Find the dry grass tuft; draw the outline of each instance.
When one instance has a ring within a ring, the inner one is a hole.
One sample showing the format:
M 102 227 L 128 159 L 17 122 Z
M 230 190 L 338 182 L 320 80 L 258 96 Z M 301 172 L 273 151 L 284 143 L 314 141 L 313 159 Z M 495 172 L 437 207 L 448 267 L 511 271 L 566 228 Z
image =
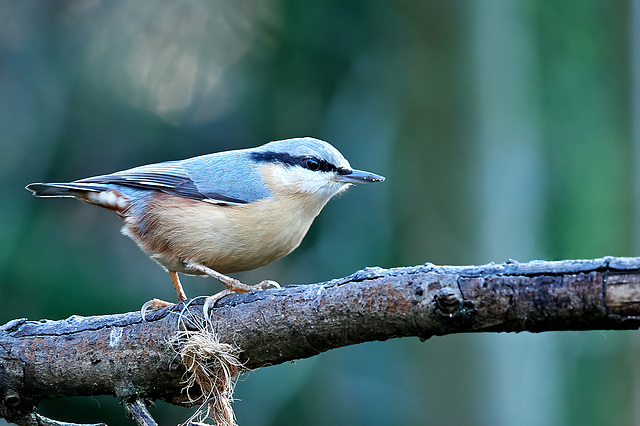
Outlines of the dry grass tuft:
M 201 403 L 200 407 L 196 412 L 185 424 L 190 424 L 194 422 L 202 422 L 207 418 L 211 418 L 218 426 L 237 426 L 235 415 L 231 406 L 236 380 L 239 374 L 245 370 L 239 359 L 240 349 L 230 344 L 220 342 L 215 332 L 209 324 L 192 317 L 191 322 L 195 322 L 196 330 L 181 330 L 177 335 L 179 354 L 187 369 L 184 388 L 190 403 Z

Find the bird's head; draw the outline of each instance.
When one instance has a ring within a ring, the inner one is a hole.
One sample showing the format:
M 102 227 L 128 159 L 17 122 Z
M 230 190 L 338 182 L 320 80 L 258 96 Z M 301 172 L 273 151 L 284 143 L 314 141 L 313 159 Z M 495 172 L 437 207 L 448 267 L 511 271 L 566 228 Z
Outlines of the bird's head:
M 267 186 L 276 193 L 301 195 L 307 198 L 317 198 L 320 202 L 325 202 L 354 183 L 382 182 L 384 177 L 368 172 L 352 169 L 349 163 L 339 151 L 328 143 L 314 138 L 304 137 L 271 142 L 254 149 L 250 155 L 251 160 L 260 167 Z

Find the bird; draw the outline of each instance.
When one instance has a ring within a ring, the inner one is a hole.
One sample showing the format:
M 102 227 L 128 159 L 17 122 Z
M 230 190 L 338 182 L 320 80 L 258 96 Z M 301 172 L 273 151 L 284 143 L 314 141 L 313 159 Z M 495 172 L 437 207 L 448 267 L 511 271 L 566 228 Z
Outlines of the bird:
M 254 285 L 247 285 L 226 274 L 255 269 L 286 256 L 299 246 L 314 220 L 330 199 L 353 184 L 385 181 L 385 177 L 372 173 L 353 169 L 343 155 L 328 142 L 309 137 L 276 140 L 254 148 L 225 151 L 179 160 L 162 162 L 63 183 L 31 183 L 25 187 L 37 197 L 71 197 L 115 212 L 124 222 L 121 232 L 135 242 L 139 248 L 168 272 L 179 302 L 188 299 L 177 273 L 214 277 L 225 285 L 226 289 L 210 298 L 207 303 L 228 294 L 280 286 L 274 281 L 266 280 Z M 142 314 L 148 308 L 156 309 L 174 304 L 158 299 L 153 299 L 143 305 Z

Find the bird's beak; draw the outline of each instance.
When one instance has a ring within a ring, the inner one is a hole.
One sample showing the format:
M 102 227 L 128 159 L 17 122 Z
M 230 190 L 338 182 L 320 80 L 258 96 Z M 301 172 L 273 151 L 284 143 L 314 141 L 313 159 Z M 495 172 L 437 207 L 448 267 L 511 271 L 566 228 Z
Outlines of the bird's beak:
M 377 175 L 369 172 L 357 170 L 351 170 L 347 173 L 337 175 L 335 179 L 337 182 L 348 183 L 358 183 L 381 182 L 385 180 L 384 176 Z

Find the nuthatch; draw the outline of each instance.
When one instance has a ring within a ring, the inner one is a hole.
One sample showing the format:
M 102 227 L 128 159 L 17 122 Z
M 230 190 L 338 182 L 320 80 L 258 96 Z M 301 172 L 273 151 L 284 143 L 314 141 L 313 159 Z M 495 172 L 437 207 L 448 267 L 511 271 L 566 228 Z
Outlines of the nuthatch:
M 221 293 L 242 292 L 277 284 L 266 280 L 254 286 L 248 286 L 224 274 L 254 269 L 286 256 L 298 246 L 315 218 L 328 201 L 353 183 L 381 182 L 385 177 L 353 169 L 340 152 L 327 142 L 312 138 L 295 138 L 272 142 L 255 148 L 215 153 L 182 160 L 146 165 L 127 170 L 65 183 L 33 183 L 25 187 L 38 197 L 72 197 L 113 211 L 125 221 L 121 232 L 130 238 L 149 256 L 169 272 L 179 301 L 185 300 L 186 296 L 177 274 L 208 275 L 220 280 L 228 289 Z M 170 304 L 154 299 L 148 305 L 156 308 Z

